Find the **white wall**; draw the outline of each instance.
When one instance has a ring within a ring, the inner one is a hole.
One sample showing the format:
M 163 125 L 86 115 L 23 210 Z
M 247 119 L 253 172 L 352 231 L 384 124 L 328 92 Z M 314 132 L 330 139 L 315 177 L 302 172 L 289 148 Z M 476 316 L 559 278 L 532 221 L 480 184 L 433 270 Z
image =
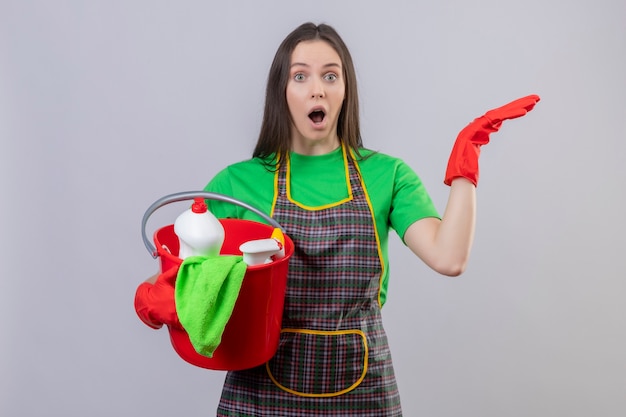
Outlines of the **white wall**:
M 353 51 L 361 90 L 364 141 L 369 147 L 404 158 L 421 176 L 441 212 L 449 191 L 441 182 L 455 133 L 486 110 L 532 92 L 543 99 L 526 118 L 508 122 L 483 151 L 476 241 L 468 271 L 459 279 L 441 278 L 421 265 L 397 239 L 393 239 L 390 296 L 384 312 L 406 416 L 622 416 L 626 414 L 626 346 L 624 178 L 626 111 L 626 3 L 620 0 L 574 1 L 325 1 L 307 2 L 267 1 L 4 1 L 0 2 L 0 94 L 2 271 L 0 280 L 0 414 L 4 416 L 129 416 L 214 415 L 224 374 L 188 366 L 171 349 L 166 331 L 151 331 L 136 318 L 132 305 L 135 287 L 157 268 L 141 241 L 140 220 L 147 206 L 164 194 L 201 188 L 224 165 L 250 156 L 259 127 L 267 69 L 283 36 L 305 20 L 334 24 Z M 172 222 L 181 205 L 156 214 L 150 226 L 155 228 Z

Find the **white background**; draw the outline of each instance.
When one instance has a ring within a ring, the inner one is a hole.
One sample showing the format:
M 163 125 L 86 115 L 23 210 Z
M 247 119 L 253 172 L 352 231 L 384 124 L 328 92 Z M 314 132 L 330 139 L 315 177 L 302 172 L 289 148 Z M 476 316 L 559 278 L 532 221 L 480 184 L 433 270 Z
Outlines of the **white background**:
M 140 323 L 132 307 L 135 287 L 158 268 L 141 241 L 140 219 L 150 203 L 167 194 L 201 188 L 225 165 L 250 157 L 258 133 L 268 67 L 282 38 L 304 21 L 333 24 L 351 49 L 356 65 L 361 96 L 363 141 L 372 149 L 404 158 L 421 176 L 441 213 L 445 207 L 448 189 L 442 182 L 447 158 L 457 132 L 484 111 L 533 92 L 543 99 L 525 118 L 507 122 L 482 151 L 476 240 L 467 272 L 461 278 L 443 278 L 425 268 L 396 238 L 391 242 L 391 291 L 384 313 L 406 416 L 565 416 L 626 416 L 626 226 L 624 205 L 626 106 L 626 4 L 622 0 L 556 1 L 322 1 L 4 1 L 0 3 L 1 272 L 0 277 L 0 410 L 1 416 L 131 416 L 214 415 L 224 374 L 190 366 L 173 353 L 165 330 L 153 331 Z M 170 223 L 187 206 L 168 207 L 151 218 L 150 231 Z

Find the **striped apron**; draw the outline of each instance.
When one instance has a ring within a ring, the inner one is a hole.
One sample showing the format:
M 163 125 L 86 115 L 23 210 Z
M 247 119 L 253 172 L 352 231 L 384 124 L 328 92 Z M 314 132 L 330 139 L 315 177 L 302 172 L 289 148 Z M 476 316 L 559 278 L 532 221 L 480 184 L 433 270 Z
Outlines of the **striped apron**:
M 289 162 L 277 171 L 277 183 L 273 216 L 284 228 L 296 245 L 290 263 L 280 343 L 277 353 L 266 365 L 247 370 L 227 373 L 217 416 L 379 416 L 401 416 L 402 412 L 389 349 L 381 318 L 379 296 L 383 264 L 369 201 L 355 161 L 346 157 L 344 149 L 344 163 L 350 184 L 350 197 L 343 201 L 319 208 L 308 208 L 293 201 L 288 194 Z

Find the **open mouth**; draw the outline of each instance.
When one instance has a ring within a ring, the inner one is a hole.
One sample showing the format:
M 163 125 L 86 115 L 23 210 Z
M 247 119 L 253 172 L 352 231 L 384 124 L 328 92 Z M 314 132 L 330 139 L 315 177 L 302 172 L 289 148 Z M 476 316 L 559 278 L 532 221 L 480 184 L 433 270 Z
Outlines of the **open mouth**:
M 325 116 L 325 112 L 321 110 L 316 110 L 312 112 L 307 116 L 316 124 L 320 123 L 324 120 Z

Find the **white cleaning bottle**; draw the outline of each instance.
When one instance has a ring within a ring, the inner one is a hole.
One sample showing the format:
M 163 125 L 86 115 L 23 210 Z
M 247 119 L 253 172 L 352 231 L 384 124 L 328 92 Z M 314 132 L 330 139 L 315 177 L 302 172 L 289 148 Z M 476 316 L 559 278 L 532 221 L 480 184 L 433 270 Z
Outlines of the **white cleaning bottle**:
M 281 230 L 277 228 L 275 228 L 272 233 L 271 237 L 266 239 L 258 239 L 245 242 L 240 245 L 239 249 L 243 255 L 243 262 L 250 266 L 269 263 L 274 260 L 278 260 L 284 258 L 285 254 L 284 246 L 285 242 L 284 236 Z
M 206 257 L 219 255 L 220 250 L 224 241 L 225 232 L 223 227 L 217 218 L 209 211 L 203 198 L 195 198 L 191 208 L 187 210 L 178 216 L 174 224 L 174 230 L 179 239 L 180 247 L 178 257 L 184 259 L 190 256 L 204 256 Z

